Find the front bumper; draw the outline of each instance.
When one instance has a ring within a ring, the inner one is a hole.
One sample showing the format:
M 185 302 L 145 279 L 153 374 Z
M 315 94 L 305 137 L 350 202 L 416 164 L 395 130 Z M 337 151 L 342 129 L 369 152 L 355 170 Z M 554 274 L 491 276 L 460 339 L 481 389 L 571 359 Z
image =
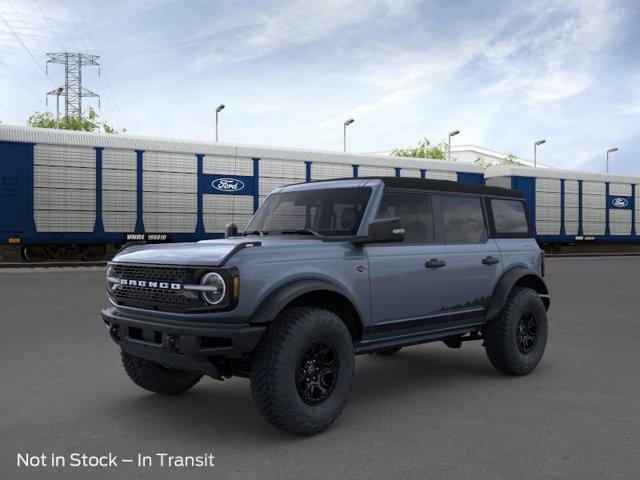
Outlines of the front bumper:
M 217 357 L 238 358 L 254 350 L 266 327 L 246 324 L 208 324 L 178 321 L 160 320 L 139 315 L 123 312 L 114 307 L 102 309 L 102 317 L 108 328 L 112 338 L 123 350 L 132 355 L 150 360 L 168 367 L 199 372 L 220 379 L 220 373 L 211 360 Z

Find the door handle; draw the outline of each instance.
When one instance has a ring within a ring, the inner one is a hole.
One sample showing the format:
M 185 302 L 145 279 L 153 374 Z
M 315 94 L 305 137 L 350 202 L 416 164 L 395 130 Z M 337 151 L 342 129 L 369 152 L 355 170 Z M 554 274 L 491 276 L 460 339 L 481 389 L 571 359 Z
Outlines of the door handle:
M 425 267 L 428 268 L 432 269 L 439 268 L 446 266 L 446 261 L 433 258 L 434 259 L 431 259 L 425 263 Z
M 488 256 L 482 259 L 482 263 L 486 265 L 491 265 L 499 263 L 500 260 L 497 258 L 490 256 Z

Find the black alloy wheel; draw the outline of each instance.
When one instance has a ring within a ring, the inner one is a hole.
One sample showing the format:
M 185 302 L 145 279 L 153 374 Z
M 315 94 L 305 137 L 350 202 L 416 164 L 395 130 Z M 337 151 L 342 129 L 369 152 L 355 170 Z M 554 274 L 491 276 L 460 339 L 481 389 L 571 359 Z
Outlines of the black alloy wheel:
M 335 385 L 339 367 L 336 355 L 331 347 L 321 340 L 314 340 L 307 345 L 300 355 L 297 365 L 296 372 L 296 385 L 298 393 L 303 401 L 309 405 L 317 405 L 323 402 L 331 393 Z
M 532 351 L 535 346 L 537 337 L 537 330 L 538 330 L 536 318 L 531 310 L 525 310 L 521 316 L 517 328 L 517 340 L 518 348 L 522 354 L 527 354 Z

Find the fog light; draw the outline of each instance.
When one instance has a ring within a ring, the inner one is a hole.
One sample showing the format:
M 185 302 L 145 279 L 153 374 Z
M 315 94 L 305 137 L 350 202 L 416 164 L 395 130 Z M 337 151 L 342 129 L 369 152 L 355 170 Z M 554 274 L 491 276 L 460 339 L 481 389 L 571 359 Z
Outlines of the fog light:
M 180 349 L 179 338 L 176 336 L 168 333 L 166 337 L 168 349 L 176 353 L 180 353 Z
M 119 343 L 121 342 L 120 331 L 120 327 L 117 325 L 113 324 L 109 326 L 109 333 L 113 340 Z

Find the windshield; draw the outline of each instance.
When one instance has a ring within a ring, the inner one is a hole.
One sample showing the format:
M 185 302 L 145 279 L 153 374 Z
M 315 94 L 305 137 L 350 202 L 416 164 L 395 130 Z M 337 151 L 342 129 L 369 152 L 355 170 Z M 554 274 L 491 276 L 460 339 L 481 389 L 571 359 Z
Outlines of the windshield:
M 305 190 L 277 193 L 269 196 L 246 228 L 245 233 L 280 235 L 285 234 L 306 234 L 328 236 L 352 236 L 356 235 L 364 212 L 372 191 L 370 188 L 342 188 Z

